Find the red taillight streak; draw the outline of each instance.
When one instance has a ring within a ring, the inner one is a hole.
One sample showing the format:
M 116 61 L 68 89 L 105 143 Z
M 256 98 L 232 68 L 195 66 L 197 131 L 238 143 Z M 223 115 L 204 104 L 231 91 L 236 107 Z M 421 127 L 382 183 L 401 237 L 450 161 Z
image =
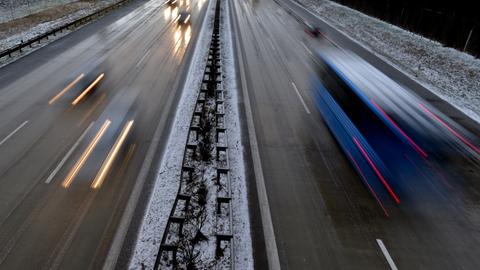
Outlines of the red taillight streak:
M 375 199 L 380 206 L 387 217 L 389 216 L 388 212 L 387 211 L 379 198 L 376 193 L 370 185 L 367 180 L 357 163 L 353 157 L 347 152 L 348 155 L 353 162 L 357 170 L 360 174 L 362 178 L 366 184 L 368 188 L 373 195 Z
M 375 107 L 381 111 L 381 112 L 395 127 L 409 142 L 414 148 L 416 151 L 420 153 L 423 157 L 427 158 L 428 156 L 425 151 L 424 151 L 407 135 L 386 113 L 381 107 L 372 100 L 371 101 Z
M 366 152 L 355 137 L 353 137 L 353 139 L 355 143 L 360 150 L 362 154 L 367 160 L 367 161 L 381 181 L 389 193 L 393 198 L 397 204 L 400 204 L 400 201 L 398 197 L 394 192 L 382 175 L 370 158 Z
M 464 143 L 466 144 L 475 151 L 475 152 L 480 153 L 480 149 L 478 148 L 467 140 L 461 135 L 454 130 L 449 126 L 442 120 L 437 116 L 425 107 L 424 106 L 423 104 L 419 104 L 421 109 L 422 109 L 428 114 L 436 120 L 448 130 L 452 133 Z

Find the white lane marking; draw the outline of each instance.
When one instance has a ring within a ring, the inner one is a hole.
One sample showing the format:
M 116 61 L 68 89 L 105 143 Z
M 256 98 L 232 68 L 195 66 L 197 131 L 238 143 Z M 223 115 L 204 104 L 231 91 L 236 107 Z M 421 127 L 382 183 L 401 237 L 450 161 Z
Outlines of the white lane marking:
M 312 51 L 306 46 L 304 42 L 300 42 L 300 43 L 309 54 L 313 55 Z
M 382 240 L 380 239 L 376 239 L 377 243 L 381 250 L 389 265 L 392 270 L 398 270 L 398 269 L 389 253 Z
M 304 108 L 308 115 L 309 114 L 311 113 L 306 104 L 300 93 L 297 88 L 294 82 L 291 82 L 292 85 L 299 98 L 301 102 L 304 107 Z
M 257 190 L 257 194 L 259 202 L 260 214 L 267 255 L 268 267 L 269 270 L 281 270 L 280 263 L 273 225 L 263 171 L 257 139 L 257 134 L 255 128 L 253 114 L 250 102 L 248 87 L 243 59 L 244 51 L 240 44 L 240 39 L 236 38 L 234 41 L 237 49 L 237 55 L 241 86 L 239 86 L 242 90 L 247 123 L 248 134 L 250 141 L 250 147 Z M 232 19 L 233 24 L 232 28 L 235 33 L 239 33 L 239 24 L 238 19 Z M 237 6 L 238 2 L 235 1 L 230 10 L 231 14 L 239 14 L 237 11 Z M 246 1 L 244 1 L 244 6 Z
M 274 42 L 270 37 L 269 39 L 269 43 L 273 50 L 276 51 L 275 44 L 274 46 Z
M 336 42 L 332 40 L 332 39 L 325 35 L 324 34 L 324 38 L 331 43 L 336 47 L 344 52 L 348 52 Z
M 150 53 L 150 49 L 148 49 L 141 59 L 137 62 L 136 67 L 138 68 L 141 64 L 146 58 Z
M 70 150 L 67 153 L 57 166 L 52 172 L 46 180 L 45 183 L 48 184 L 51 182 L 54 177 L 58 172 L 64 164 L 66 161 L 78 146 L 89 130 L 92 126 L 93 126 L 94 122 L 92 122 L 81 135 L 77 140 Z
M 26 125 L 29 121 L 27 120 L 24 122 L 8 135 L 2 140 L 0 142 L 0 146 L 1 146 L 17 132 Z

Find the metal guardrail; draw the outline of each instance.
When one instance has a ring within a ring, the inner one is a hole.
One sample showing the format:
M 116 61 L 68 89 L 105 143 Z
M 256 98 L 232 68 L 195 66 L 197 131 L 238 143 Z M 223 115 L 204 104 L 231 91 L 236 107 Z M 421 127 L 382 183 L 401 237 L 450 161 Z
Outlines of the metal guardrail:
M 22 42 L 10 48 L 0 52 L 0 59 L 6 56 L 11 57 L 12 54 L 16 52 L 22 52 L 22 49 L 26 47 L 31 47 L 35 43 L 40 43 L 42 39 L 47 39 L 51 36 L 56 36 L 57 33 L 67 30 L 72 27 L 77 27 L 91 21 L 96 18 L 100 17 L 113 10 L 133 0 L 121 0 L 121 1 L 97 11 L 84 17 L 78 19 L 59 27 L 53 29 L 45 33 L 39 35 L 24 42 Z

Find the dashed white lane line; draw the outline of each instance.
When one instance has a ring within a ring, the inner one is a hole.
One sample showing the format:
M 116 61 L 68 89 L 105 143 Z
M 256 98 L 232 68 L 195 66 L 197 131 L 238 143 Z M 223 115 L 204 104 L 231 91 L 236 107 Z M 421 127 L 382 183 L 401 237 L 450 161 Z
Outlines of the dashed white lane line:
M 150 53 L 150 49 L 148 49 L 141 59 L 137 62 L 136 67 L 137 68 L 138 68 Z
M 16 133 L 22 128 L 30 121 L 27 120 L 24 122 L 8 135 L 2 140 L 0 142 L 0 146 L 1 146 Z
M 306 46 L 304 42 L 300 42 L 300 43 L 304 48 L 310 55 L 313 55 L 312 51 Z
M 305 102 L 297 88 L 294 82 L 291 82 L 292 85 L 301 102 L 304 107 L 304 108 L 308 115 L 309 114 L 311 113 Z
M 270 38 L 268 39 L 269 41 L 269 43 L 273 50 L 276 51 L 278 50 L 276 49 L 274 41 Z
M 383 254 L 387 261 L 387 262 L 392 270 L 398 270 L 398 269 L 388 251 L 386 247 L 381 239 L 376 239 L 377 243 L 381 250 Z
M 78 146 L 87 133 L 93 125 L 94 123 L 93 121 L 81 135 L 77 140 L 70 150 L 67 153 L 57 166 L 52 172 L 46 180 L 45 183 L 48 184 L 49 184 L 70 156 Z

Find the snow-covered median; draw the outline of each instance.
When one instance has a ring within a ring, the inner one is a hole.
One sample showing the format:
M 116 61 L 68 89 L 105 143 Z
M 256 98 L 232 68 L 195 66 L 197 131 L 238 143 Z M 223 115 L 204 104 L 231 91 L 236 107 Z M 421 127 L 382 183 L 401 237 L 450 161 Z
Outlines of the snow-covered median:
M 440 43 L 430 40 L 352 9 L 327 0 L 297 0 L 331 25 L 343 32 L 380 57 L 398 68 L 446 101 L 452 104 L 478 122 L 480 122 L 480 59 L 454 49 L 445 47 Z
M 202 83 L 209 47 L 209 42 L 212 35 L 212 26 L 216 1 L 210 0 L 199 36 L 172 128 L 165 153 L 162 159 L 159 173 L 139 233 L 129 269 L 152 269 L 154 265 L 180 183 L 183 196 L 189 195 L 188 207 L 180 202 L 174 210 L 174 217 L 185 217 L 181 229 L 171 223 L 166 232 L 166 244 L 177 246 L 174 265 L 168 252 L 164 252 L 159 260 L 160 269 L 182 268 L 192 264 L 201 269 L 253 269 L 253 258 L 246 184 L 240 126 L 235 66 L 228 6 L 228 1 L 222 1 L 220 30 L 221 64 L 220 72 L 224 84 L 216 83 L 211 87 Z M 209 70 L 217 70 L 215 52 L 218 45 L 212 45 L 209 56 L 210 62 Z M 181 177 L 182 162 L 193 169 L 190 178 Z M 234 239 L 228 245 L 220 236 L 233 235 Z M 190 144 L 198 147 L 188 149 L 183 157 L 187 137 Z M 190 124 L 196 127 L 194 135 L 188 133 Z M 231 200 L 220 203 L 219 199 L 231 196 Z M 199 94 L 201 86 L 208 90 Z M 196 113 L 190 123 L 194 109 Z M 214 140 L 216 147 L 211 147 Z M 224 112 L 225 118 L 220 117 Z M 199 222 L 195 218 L 200 217 Z M 234 258 L 229 257 L 234 254 Z

